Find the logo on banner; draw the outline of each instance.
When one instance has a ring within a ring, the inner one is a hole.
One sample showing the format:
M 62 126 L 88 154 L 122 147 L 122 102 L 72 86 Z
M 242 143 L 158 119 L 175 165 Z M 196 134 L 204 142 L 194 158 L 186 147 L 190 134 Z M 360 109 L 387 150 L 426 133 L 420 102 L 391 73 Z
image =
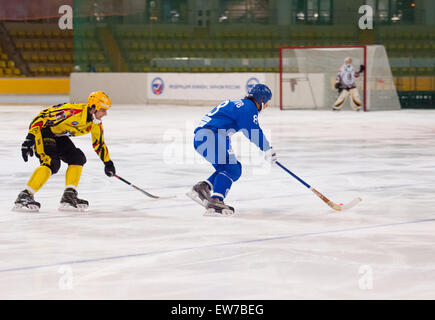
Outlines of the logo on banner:
M 250 89 L 255 85 L 259 83 L 260 83 L 258 79 L 254 77 L 250 78 L 249 78 L 246 85 L 246 90 L 248 93 Z
M 151 84 L 152 90 L 152 92 L 156 95 L 160 95 L 163 93 L 164 87 L 164 83 L 162 79 L 158 77 L 153 79 Z

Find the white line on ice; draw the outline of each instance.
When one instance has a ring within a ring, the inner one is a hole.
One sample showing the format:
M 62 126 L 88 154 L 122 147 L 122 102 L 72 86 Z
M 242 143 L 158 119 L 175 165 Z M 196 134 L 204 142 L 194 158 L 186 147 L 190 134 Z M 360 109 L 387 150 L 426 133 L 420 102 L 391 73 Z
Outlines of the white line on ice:
M 132 254 L 107 257 L 86 259 L 71 261 L 67 261 L 49 264 L 28 266 L 26 267 L 18 267 L 6 269 L 0 269 L 0 273 L 22 271 L 53 267 L 64 265 L 79 264 L 97 262 L 120 259 L 153 255 L 169 253 L 186 251 L 199 249 L 220 247 L 259 242 L 280 240 L 287 239 L 292 239 L 320 235 L 330 234 L 344 232 L 349 232 L 362 230 L 382 228 L 386 227 L 429 222 L 435 222 L 435 219 L 422 219 L 418 220 L 408 221 L 403 222 L 391 223 L 349 228 L 307 233 L 295 234 L 280 236 L 247 240 L 243 240 L 231 242 L 226 242 L 200 246 L 188 247 L 154 251 Z

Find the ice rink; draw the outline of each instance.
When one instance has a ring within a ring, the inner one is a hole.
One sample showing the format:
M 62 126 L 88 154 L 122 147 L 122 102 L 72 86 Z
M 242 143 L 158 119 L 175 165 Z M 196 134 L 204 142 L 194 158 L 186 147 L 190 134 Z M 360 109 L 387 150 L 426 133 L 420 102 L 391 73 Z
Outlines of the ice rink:
M 203 208 L 185 196 L 191 186 L 212 174 L 212 167 L 194 153 L 192 140 L 194 126 L 211 107 L 138 106 L 114 105 L 103 122 L 106 142 L 119 175 L 149 192 L 160 195 L 176 195 L 174 200 L 153 200 L 117 179 L 105 177 L 102 163 L 92 149 L 90 135 L 72 138 L 88 157 L 79 187 L 79 196 L 90 201 L 89 211 L 84 213 L 61 212 L 57 209 L 64 187 L 65 163 L 34 198 L 42 204 L 39 214 L 11 212 L 15 199 L 38 164 L 35 156 L 26 163 L 21 158 L 20 146 L 26 136 L 29 123 L 42 107 L 36 106 L 1 105 L 0 110 L 2 125 L 0 129 L 0 226 L 0 299 L 260 299 L 435 299 L 435 110 L 408 110 L 359 113 L 351 111 L 282 111 L 271 107 L 259 115 L 260 123 L 276 149 L 279 161 L 334 202 L 345 203 L 358 196 L 364 199 L 359 205 L 345 212 L 334 212 L 304 186 L 278 167 L 271 167 L 263 159 L 263 155 L 238 134 L 234 138 L 233 147 L 243 165 L 243 175 L 233 186 L 225 202 L 236 208 L 235 217 L 203 217 Z

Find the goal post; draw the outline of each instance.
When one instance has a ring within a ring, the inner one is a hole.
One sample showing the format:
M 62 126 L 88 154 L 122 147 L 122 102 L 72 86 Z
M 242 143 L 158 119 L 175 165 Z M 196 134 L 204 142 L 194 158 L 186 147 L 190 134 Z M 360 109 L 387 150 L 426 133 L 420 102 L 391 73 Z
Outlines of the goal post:
M 365 69 L 356 80 L 356 84 L 364 111 L 377 110 L 393 110 L 400 109 L 400 104 L 385 48 L 381 45 L 361 45 L 357 46 L 333 46 L 299 47 L 280 47 L 280 82 L 280 110 L 293 109 L 331 109 L 338 96 L 337 90 L 334 86 L 337 74 L 345 59 L 350 56 L 355 71 L 359 71 L 360 65 L 364 65 Z M 350 109 L 349 101 L 346 101 L 342 109 Z

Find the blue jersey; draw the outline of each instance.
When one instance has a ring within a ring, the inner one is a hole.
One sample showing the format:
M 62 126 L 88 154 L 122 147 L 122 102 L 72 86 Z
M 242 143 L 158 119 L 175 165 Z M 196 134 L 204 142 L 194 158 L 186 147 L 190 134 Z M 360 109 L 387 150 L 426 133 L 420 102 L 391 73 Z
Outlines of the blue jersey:
M 216 132 L 218 131 L 225 130 L 229 136 L 234 133 L 240 131 L 252 142 L 258 146 L 263 151 L 270 149 L 270 145 L 258 123 L 258 110 L 254 102 L 248 99 L 242 99 L 240 100 L 227 100 L 223 102 L 210 111 L 201 121 L 197 129 L 204 128 L 212 130 Z

